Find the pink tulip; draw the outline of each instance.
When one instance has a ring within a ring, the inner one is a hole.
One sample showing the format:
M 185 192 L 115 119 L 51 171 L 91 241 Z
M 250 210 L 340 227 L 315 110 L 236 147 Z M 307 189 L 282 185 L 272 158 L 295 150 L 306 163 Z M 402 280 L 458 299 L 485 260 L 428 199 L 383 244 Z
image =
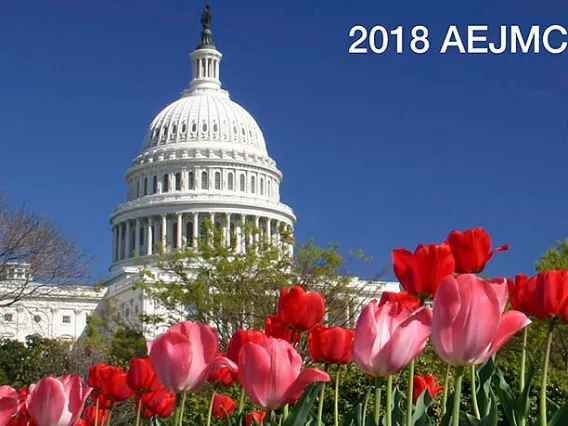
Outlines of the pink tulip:
M 26 402 L 27 409 L 31 417 L 37 426 L 74 426 L 78 420 L 84 408 L 85 403 L 92 389 L 86 385 L 81 377 L 75 374 L 65 376 L 59 377 L 45 377 L 36 384 L 30 386 L 30 393 Z
M 230 371 L 237 372 L 237 367 L 235 363 L 224 357 L 218 357 L 218 336 L 215 330 L 206 325 L 185 321 L 172 326 L 168 331 L 160 336 L 152 342 L 149 359 L 159 379 L 168 389 L 178 392 L 184 392 L 195 391 L 203 386 L 210 375 L 223 367 L 228 367 Z
M 511 336 L 531 322 L 526 315 L 518 311 L 511 310 L 503 313 L 507 301 L 508 291 L 506 279 L 502 278 L 489 281 L 480 278 L 473 274 L 463 274 L 456 277 L 448 276 L 443 279 L 434 298 L 434 310 L 432 324 L 432 335 L 431 339 L 434 350 L 441 359 L 453 366 L 465 366 L 481 364 L 487 360 L 503 346 Z
M 239 380 L 245 392 L 252 402 L 268 410 L 275 410 L 281 408 L 299 396 L 307 385 L 317 381 L 330 382 L 330 376 L 326 373 L 317 369 L 306 369 L 302 371 L 302 358 L 290 343 L 284 340 L 270 337 L 258 343 L 248 342 L 242 348 L 239 355 Z
M 4 426 L 8 425 L 13 416 L 17 414 L 19 406 L 19 396 L 17 391 L 10 386 L 0 386 L 0 426 Z
M 402 307 L 398 302 L 386 301 L 380 305 L 377 300 L 372 300 L 363 310 L 358 320 L 352 347 L 352 354 L 353 360 L 362 371 L 374 377 L 385 377 L 397 373 L 408 365 L 423 349 L 430 334 L 432 314 L 431 309 L 424 307 L 414 310 Z

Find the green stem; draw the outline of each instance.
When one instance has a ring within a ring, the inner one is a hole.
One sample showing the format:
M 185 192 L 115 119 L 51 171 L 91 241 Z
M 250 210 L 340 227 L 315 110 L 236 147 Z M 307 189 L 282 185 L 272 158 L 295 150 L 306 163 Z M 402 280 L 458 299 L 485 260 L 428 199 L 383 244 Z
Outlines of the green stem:
M 470 368 L 471 393 L 473 408 L 475 417 L 479 420 L 481 419 L 477 397 L 476 380 L 476 368 L 473 364 Z
M 459 426 L 459 420 L 462 385 L 463 378 L 464 372 L 464 367 L 456 367 L 456 371 L 455 384 L 453 405 L 452 416 L 452 421 L 451 426 Z
M 182 426 L 183 424 L 184 413 L 185 403 L 187 394 L 185 391 L 182 395 L 181 403 L 180 416 L 179 422 L 179 426 Z
M 110 424 L 112 415 L 112 410 L 109 410 L 108 419 L 106 425 L 109 426 L 110 426 L 111 422 Z
M 335 380 L 334 399 L 334 425 L 337 426 L 339 425 L 338 403 L 339 387 L 339 381 L 341 369 L 341 368 L 340 364 L 337 368 L 336 376 Z
M 544 361 L 543 365 L 543 369 L 540 394 L 540 426 L 547 426 L 547 418 L 546 397 L 547 375 L 550 356 L 553 333 L 554 328 L 554 324 L 553 320 L 550 320 L 549 325 L 547 343 Z
M 392 392 L 393 376 L 391 375 L 392 376 L 388 376 L 387 382 L 386 409 L 386 425 L 388 426 L 392 426 Z
M 244 388 L 241 388 L 240 398 L 239 399 L 238 414 L 241 414 L 244 410 L 245 395 Z
M 375 425 L 379 425 L 380 418 L 381 404 L 381 395 L 382 391 L 381 382 L 379 377 L 375 377 L 375 402 L 374 421 Z
M 289 404 L 286 404 L 283 408 L 283 416 L 282 416 L 284 420 L 288 417 L 289 413 Z
M 370 387 L 366 393 L 363 405 L 362 420 L 362 425 L 366 425 L 366 419 L 368 404 L 370 397 L 371 389 Z M 380 400 L 380 395 L 379 398 Z
M 140 424 L 141 413 L 142 403 L 142 399 L 141 394 L 140 396 L 137 408 L 136 421 L 136 426 L 139 426 Z
M 317 426 L 322 426 L 323 403 L 324 402 L 325 392 L 326 383 L 322 383 L 320 392 L 319 397 L 318 407 Z
M 519 396 L 523 392 L 525 388 L 526 360 L 527 347 L 528 333 L 528 327 L 523 328 L 523 343 L 521 355 L 520 383 Z M 524 416 L 519 419 L 519 426 L 525 426 L 526 422 L 526 418 Z
M 99 404 L 99 400 L 100 396 L 99 396 L 96 401 L 95 407 L 95 411 L 94 426 L 98 426 L 98 420 Z
M 211 397 L 210 403 L 208 411 L 207 421 L 206 425 L 209 426 L 211 425 L 211 421 L 213 408 L 214 401 L 216 394 L 216 392 L 214 391 Z M 177 423 L 176 424 L 177 426 Z
M 446 412 L 446 408 L 448 396 L 449 388 L 449 381 L 451 369 L 451 365 L 449 364 L 448 363 L 445 375 L 443 392 L 442 407 L 442 417 Z
M 174 418 L 173 425 L 176 426 L 179 424 L 180 415 L 181 403 L 181 395 L 178 393 L 176 393 L 176 406 L 174 414 Z
M 413 387 L 414 375 L 415 363 L 414 358 L 410 364 L 409 368 L 408 389 L 407 403 L 406 424 L 408 426 L 412 426 L 412 422 L 413 400 Z

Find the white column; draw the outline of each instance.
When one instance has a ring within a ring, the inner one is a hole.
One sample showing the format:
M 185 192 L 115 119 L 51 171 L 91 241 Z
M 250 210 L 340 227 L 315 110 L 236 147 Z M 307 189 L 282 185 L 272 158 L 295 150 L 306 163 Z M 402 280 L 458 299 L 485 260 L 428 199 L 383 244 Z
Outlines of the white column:
M 271 229 L 272 225 L 272 219 L 268 218 L 267 221 L 267 230 L 266 239 L 269 244 L 272 244 L 272 233 Z
M 146 247 L 146 255 L 149 255 L 148 256 L 152 254 L 153 247 L 152 246 L 152 242 L 153 232 L 152 234 L 153 219 L 149 216 L 147 223 Z
M 193 217 L 193 240 L 192 244 L 194 248 L 197 248 L 197 244 L 199 236 L 199 214 L 194 212 Z
M 162 215 L 161 218 L 161 243 L 164 250 L 166 250 L 166 243 L 167 223 L 167 219 L 166 215 Z
M 183 228 L 182 227 L 183 219 L 182 214 L 178 214 L 177 217 L 177 236 L 176 247 L 181 250 L 182 244 L 182 232 Z
M 246 215 L 242 214 L 241 217 L 241 231 L 240 248 L 241 252 L 246 252 L 246 234 L 245 230 L 246 226 Z
M 140 225 L 141 225 L 139 217 L 138 219 L 137 217 L 135 227 L 136 225 L 135 232 L 135 240 L 133 250 L 134 251 L 138 254 L 140 254 Z
M 231 239 L 231 213 L 227 213 L 226 216 L 226 220 L 225 239 L 225 245 L 228 247 L 230 247 Z
M 118 241 L 118 259 L 116 260 L 122 260 L 123 256 L 124 247 L 123 246 L 123 228 L 122 223 L 119 223 L 118 226 L 118 232 L 119 236 Z
M 258 244 L 260 240 L 260 218 L 259 216 L 255 216 L 255 227 L 254 242 Z
M 125 248 L 125 259 L 127 259 L 131 257 L 131 221 L 127 221 L 126 226 Z

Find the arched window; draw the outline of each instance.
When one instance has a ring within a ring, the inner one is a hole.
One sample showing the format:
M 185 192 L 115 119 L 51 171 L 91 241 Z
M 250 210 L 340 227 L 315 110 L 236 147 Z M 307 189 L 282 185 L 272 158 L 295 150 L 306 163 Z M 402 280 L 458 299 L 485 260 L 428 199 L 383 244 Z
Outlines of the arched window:
M 148 179 L 146 176 L 144 179 L 144 195 L 147 195 L 148 193 Z
M 234 177 L 232 172 L 231 171 L 228 175 L 228 189 L 230 190 L 234 190 Z
M 189 171 L 188 176 L 188 189 L 194 189 L 194 173 L 191 171 Z
M 264 194 L 264 180 L 262 177 L 260 180 L 260 195 L 263 196 Z
M 206 171 L 203 171 L 201 174 L 201 188 L 204 189 L 208 189 L 208 176 Z
M 255 176 L 251 176 L 251 193 L 255 193 L 256 191 L 256 181 Z
M 215 174 L 215 188 L 216 190 L 220 190 L 221 188 L 221 174 L 218 170 Z
M 158 192 L 158 180 L 157 176 L 153 176 L 152 189 L 152 193 L 155 194 Z
M 179 172 L 175 174 L 175 190 L 177 191 L 181 191 L 181 172 L 180 174 Z
M 162 191 L 163 193 L 168 192 L 170 188 L 169 187 L 169 175 L 167 174 L 166 173 L 163 177 Z
M 240 178 L 240 191 L 244 192 L 245 190 L 245 175 L 243 174 L 241 174 L 239 180 Z

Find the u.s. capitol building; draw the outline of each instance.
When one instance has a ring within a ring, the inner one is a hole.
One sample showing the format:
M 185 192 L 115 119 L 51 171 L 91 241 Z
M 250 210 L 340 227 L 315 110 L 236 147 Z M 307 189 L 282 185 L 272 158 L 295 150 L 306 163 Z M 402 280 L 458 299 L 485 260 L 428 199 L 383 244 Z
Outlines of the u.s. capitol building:
M 127 200 L 115 208 L 110 217 L 112 236 L 112 258 L 109 275 L 101 289 L 90 286 L 69 286 L 53 288 L 32 282 L 30 286 L 38 285 L 42 289 L 10 306 L 0 308 L 0 338 L 24 340 L 28 334 L 39 334 L 46 337 L 73 340 L 84 333 L 88 316 L 103 310 L 110 304 L 116 308 L 126 322 L 137 323 L 140 313 L 155 314 L 160 308 L 140 289 L 133 286 L 140 278 L 141 266 L 151 260 L 158 244 L 171 251 L 186 245 L 195 246 L 202 231 L 203 220 L 209 220 L 223 231 L 226 242 L 236 247 L 237 252 L 245 249 L 243 230 L 247 224 L 260 230 L 260 238 L 293 248 L 281 235 L 293 232 L 296 219 L 293 209 L 280 200 L 280 186 L 283 175 L 267 151 L 266 142 L 261 129 L 251 114 L 231 99 L 229 93 L 221 87 L 220 72 L 221 52 L 215 47 L 207 18 L 204 14 L 201 42 L 190 54 L 191 78 L 189 87 L 183 91 L 180 98 L 167 106 L 153 118 L 144 138 L 141 151 L 134 159 L 126 172 Z M 0 292 L 9 292 L 19 279 L 18 268 L 26 266 L 13 265 L 0 278 Z M 369 282 L 375 289 L 378 285 L 382 290 L 398 291 L 399 285 L 395 282 Z M 162 327 L 144 330 L 150 336 L 160 332 Z

